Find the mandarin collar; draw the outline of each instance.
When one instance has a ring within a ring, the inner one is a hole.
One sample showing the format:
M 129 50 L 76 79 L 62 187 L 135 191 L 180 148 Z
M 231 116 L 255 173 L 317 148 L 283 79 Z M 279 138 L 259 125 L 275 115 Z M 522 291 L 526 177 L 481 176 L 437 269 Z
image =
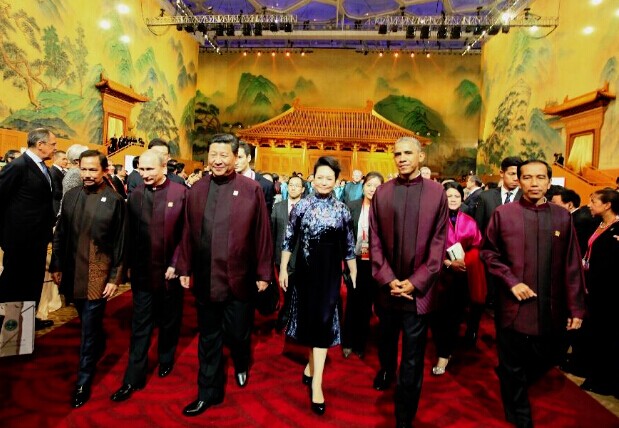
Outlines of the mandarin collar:
M 163 183 L 158 186 L 146 186 L 147 189 L 154 192 L 157 191 L 164 189 L 169 186 L 169 184 L 170 180 L 166 177 Z
M 213 180 L 216 184 L 220 185 L 231 182 L 236 176 L 238 174 L 234 171 L 232 171 L 232 173 L 228 175 L 220 176 L 216 176 L 212 174 L 210 175 L 212 182 Z
M 402 178 L 399 174 L 396 178 L 396 184 L 408 186 L 421 183 L 423 179 L 420 174 L 414 178 L 410 180 L 406 180 Z
M 524 208 L 532 210 L 541 210 L 546 209 L 549 207 L 549 203 L 547 199 L 543 203 L 538 205 L 531 202 L 530 202 L 523 197 L 521 197 L 518 201 Z

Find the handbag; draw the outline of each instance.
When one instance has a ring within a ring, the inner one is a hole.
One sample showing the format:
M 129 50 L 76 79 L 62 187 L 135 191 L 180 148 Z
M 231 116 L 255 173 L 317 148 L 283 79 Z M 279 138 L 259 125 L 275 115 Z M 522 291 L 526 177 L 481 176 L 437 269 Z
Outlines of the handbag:
M 279 288 L 275 282 L 271 281 L 268 285 L 266 289 L 261 292 L 257 291 L 256 302 L 256 308 L 259 313 L 264 316 L 270 315 L 276 312 L 280 307 L 280 297 Z

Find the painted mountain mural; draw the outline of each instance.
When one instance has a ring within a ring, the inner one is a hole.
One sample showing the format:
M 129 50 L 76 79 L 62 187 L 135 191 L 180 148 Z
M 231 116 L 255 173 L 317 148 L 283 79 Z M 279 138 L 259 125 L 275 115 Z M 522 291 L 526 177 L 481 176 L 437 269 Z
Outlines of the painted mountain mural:
M 285 100 L 275 84 L 268 79 L 261 75 L 256 76 L 250 73 L 243 73 L 240 78 L 238 86 L 236 102 L 230 106 L 226 108 L 226 113 L 236 121 L 240 122 L 246 125 L 253 125 L 269 119 L 281 113 L 281 108 L 284 104 Z
M 608 147 L 608 156 L 600 156 L 600 168 L 606 168 L 613 167 L 613 159 L 619 159 L 619 141 L 616 137 L 619 132 L 619 109 L 617 102 L 609 103 L 605 116 L 605 120 L 601 132 L 601 147 Z M 600 75 L 599 83 L 598 87 L 602 87 L 608 82 L 615 88 L 619 88 L 619 67 L 617 58 L 613 56 L 607 60 Z
M 446 127 L 440 115 L 435 111 L 429 108 L 421 101 L 415 98 L 395 95 L 390 95 L 375 104 L 374 109 L 381 115 L 391 121 L 401 126 L 424 136 L 430 135 L 430 139 L 435 137 L 440 133 L 445 136 Z
M 205 160 L 206 156 L 206 152 L 207 142 L 212 135 L 218 133 L 223 132 L 222 125 L 219 119 L 219 108 L 215 105 L 213 100 L 198 90 L 193 98 L 186 105 L 181 118 L 181 125 L 185 131 L 189 143 L 192 148 L 193 160 Z

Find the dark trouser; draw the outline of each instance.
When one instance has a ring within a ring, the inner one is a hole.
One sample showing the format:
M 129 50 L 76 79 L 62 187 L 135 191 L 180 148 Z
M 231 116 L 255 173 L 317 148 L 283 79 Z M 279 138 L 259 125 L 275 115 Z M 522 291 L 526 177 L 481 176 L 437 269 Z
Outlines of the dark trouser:
M 466 283 L 459 283 L 455 281 L 450 284 L 450 288 L 446 290 L 440 300 L 441 304 L 439 309 L 431 315 L 431 323 L 432 335 L 436 348 L 438 357 L 443 358 L 447 358 L 451 356 L 457 342 L 460 324 L 463 317 L 466 300 Z
M 179 338 L 183 309 L 183 289 L 177 281 L 171 281 L 169 287 L 154 291 L 132 290 L 133 296 L 133 312 L 131 341 L 128 365 L 124 379 L 124 384 L 139 385 L 144 384 L 146 378 L 148 362 L 148 353 L 151 337 L 156 322 L 159 328 L 158 343 L 158 349 L 159 363 L 166 365 L 173 364 L 175 353 Z
M 355 289 L 349 288 L 347 291 L 347 301 L 342 334 L 342 348 L 351 348 L 356 352 L 365 352 L 366 343 L 369 335 L 369 330 L 372 313 L 372 306 L 376 291 L 376 286 L 371 274 L 371 263 L 357 258 L 357 280 Z
M 38 243 L 34 242 L 30 247 L 24 248 L 14 248 L 8 247 L 4 249 L 3 263 L 4 269 L 0 278 L 0 302 L 27 301 L 34 301 L 38 308 L 44 281 L 47 250 L 47 243 Z
M 379 315 L 380 342 L 379 347 L 379 358 L 382 369 L 394 374 L 397 361 L 398 340 L 400 331 L 402 331 L 402 352 L 400 369 L 395 396 L 395 414 L 397 422 L 411 423 L 415 417 L 418 407 L 423 379 L 424 361 L 425 350 L 427 341 L 427 316 L 405 311 L 381 308 Z
M 91 384 L 97 362 L 105 350 L 106 338 L 103 326 L 103 320 L 107 299 L 88 300 L 86 299 L 75 299 L 75 306 L 78 312 L 81 322 L 82 327 L 80 349 L 80 357 L 77 381 L 78 386 Z
M 520 427 L 532 427 L 533 425 L 527 389 L 530 384 L 539 378 L 556 363 L 564 350 L 561 344 L 563 339 L 552 336 L 531 336 L 520 333 L 508 328 L 497 329 L 497 347 L 499 363 L 498 373 L 502 398 L 506 420 Z
M 250 360 L 250 337 L 253 325 L 254 313 L 254 305 L 250 302 L 244 302 L 233 299 L 225 302 L 196 302 L 197 307 L 199 336 L 198 354 L 199 363 L 198 388 L 199 386 L 198 400 L 218 400 L 223 398 L 225 378 L 223 355 L 223 348 L 224 342 L 229 346 L 232 359 L 236 372 L 248 371 Z

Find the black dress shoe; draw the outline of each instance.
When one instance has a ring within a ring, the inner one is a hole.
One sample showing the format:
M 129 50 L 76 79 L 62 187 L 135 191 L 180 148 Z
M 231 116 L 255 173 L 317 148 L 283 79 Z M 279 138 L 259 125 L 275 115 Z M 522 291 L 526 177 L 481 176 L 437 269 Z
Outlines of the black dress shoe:
M 464 345 L 469 348 L 472 348 L 476 346 L 476 344 L 478 337 L 478 332 L 470 329 L 467 329 L 464 335 Z
M 159 364 L 158 376 L 162 378 L 163 378 L 169 375 L 173 369 L 173 364 Z
M 186 406 L 183 411 L 183 415 L 190 417 L 198 416 L 204 412 L 210 407 L 214 405 L 220 404 L 224 399 L 215 400 L 211 399 L 212 400 L 200 400 L 198 399 Z
M 51 320 L 42 320 L 38 318 L 35 318 L 35 330 L 40 330 L 48 328 L 54 325 L 54 322 Z
M 235 375 L 236 381 L 239 387 L 245 387 L 247 383 L 248 373 L 247 371 L 242 371 L 244 372 L 237 372 Z
M 394 376 L 390 373 L 384 369 L 380 369 L 377 373 L 374 379 L 373 384 L 374 389 L 381 391 L 388 389 L 393 381 Z
M 89 400 L 90 396 L 90 385 L 78 385 L 73 393 L 72 400 L 71 404 L 73 408 L 78 408 L 82 406 Z
M 110 398 L 113 401 L 117 402 L 121 402 L 129 399 L 134 391 L 142 390 L 143 385 L 123 384 L 120 389 L 113 394 Z
M 396 424 L 396 428 L 412 428 L 412 423 L 410 422 L 401 421 L 397 421 Z
M 302 382 L 304 385 L 311 386 L 313 378 L 312 376 L 308 376 L 303 373 L 302 376 Z

